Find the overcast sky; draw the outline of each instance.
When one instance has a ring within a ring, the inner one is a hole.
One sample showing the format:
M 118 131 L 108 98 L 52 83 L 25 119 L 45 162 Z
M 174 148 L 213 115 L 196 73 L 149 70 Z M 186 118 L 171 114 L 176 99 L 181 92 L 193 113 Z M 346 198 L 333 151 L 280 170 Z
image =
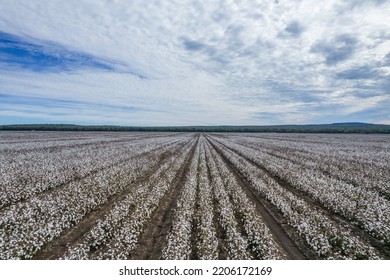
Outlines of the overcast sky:
M 332 0 L 320 1 L 264 0 L 218 1 L 214 0 L 194 1 L 175 0 L 171 1 L 134 0 L 130 1 L 76 0 L 59 1 L 17 0 L 0 0 L 0 124 L 23 123 L 64 123 L 87 124 L 141 125 L 256 125 L 348 122 L 353 121 L 390 124 L 390 0 Z

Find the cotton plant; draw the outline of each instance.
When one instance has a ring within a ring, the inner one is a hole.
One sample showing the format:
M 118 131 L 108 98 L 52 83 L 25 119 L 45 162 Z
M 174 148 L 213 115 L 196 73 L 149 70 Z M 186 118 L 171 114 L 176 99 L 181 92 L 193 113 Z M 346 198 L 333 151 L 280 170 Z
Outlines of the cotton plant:
M 142 152 L 108 168 L 95 171 L 93 175 L 71 181 L 65 185 L 37 196 L 33 196 L 26 200 L 18 202 L 2 209 L 2 214 L 0 218 L 0 237 L 5 246 L 0 251 L 0 259 L 6 259 L 12 258 L 21 259 L 32 258 L 43 246 L 61 235 L 63 231 L 77 223 L 92 210 L 105 204 L 111 196 L 120 192 L 127 186 L 151 170 L 158 163 L 156 153 Z M 155 149 L 175 151 L 190 140 L 185 138 L 179 139 L 171 138 L 162 142 L 144 141 L 142 145 L 148 151 Z
M 245 175 L 252 186 L 258 193 L 266 198 L 279 209 L 290 225 L 297 230 L 299 234 L 303 237 L 311 248 L 322 258 L 379 258 L 375 249 L 358 238 L 353 238 L 350 230 L 330 220 L 324 212 L 303 200 L 292 193 L 288 192 L 266 173 L 253 164 L 244 157 L 220 144 L 216 144 L 229 160 Z M 336 236 L 338 237 L 338 242 L 331 242 Z M 310 226 L 301 226 L 309 222 Z M 250 155 L 242 153 L 248 157 Z M 339 242 L 343 246 L 338 246 Z

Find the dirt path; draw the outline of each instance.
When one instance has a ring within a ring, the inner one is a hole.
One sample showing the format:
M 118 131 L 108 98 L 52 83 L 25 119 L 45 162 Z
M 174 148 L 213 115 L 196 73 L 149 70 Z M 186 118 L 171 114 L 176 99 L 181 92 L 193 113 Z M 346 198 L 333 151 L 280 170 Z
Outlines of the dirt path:
M 108 213 L 117 202 L 126 197 L 133 187 L 143 183 L 143 182 L 148 180 L 151 175 L 156 172 L 160 165 L 171 156 L 173 156 L 172 151 L 161 154 L 159 161 L 155 165 L 153 169 L 143 176 L 129 185 L 120 192 L 108 198 L 107 202 L 97 207 L 82 218 L 77 224 L 70 228 L 63 231 L 61 235 L 41 248 L 35 255 L 33 259 L 58 259 L 62 257 L 69 245 L 74 243 L 83 238 L 84 234 L 91 230 L 91 229 L 101 217 Z
M 297 235 L 292 227 L 287 224 L 282 216 L 274 206 L 265 199 L 255 194 L 255 193 L 250 186 L 250 184 L 240 171 L 236 168 L 233 165 L 214 144 L 207 138 L 210 144 L 221 157 L 226 164 L 226 165 L 235 177 L 238 184 L 242 189 L 250 200 L 254 203 L 256 209 L 263 220 L 270 230 L 276 241 L 282 249 L 287 255 L 288 259 L 316 259 L 317 257 L 314 251 L 309 248 L 302 238 Z
M 240 143 L 234 142 L 235 144 L 239 144 L 245 147 L 264 153 L 264 152 L 270 156 L 283 160 L 287 160 L 292 162 L 298 165 L 305 167 L 305 163 L 296 159 L 292 159 L 287 156 L 283 152 L 269 151 L 264 151 L 254 144 L 250 143 Z M 329 171 L 319 166 L 316 170 L 321 172 L 327 176 L 332 177 L 348 184 L 356 185 L 357 183 L 349 179 Z M 288 149 L 295 153 L 299 153 L 300 158 L 304 160 L 315 161 L 315 160 L 312 156 L 312 154 L 299 149 Z M 376 186 L 372 187 L 376 192 L 377 194 L 387 200 L 390 200 L 390 194 L 387 192 L 385 192 Z M 345 164 L 349 164 L 353 160 L 345 160 Z M 267 149 L 271 149 L 268 146 Z
M 213 220 L 213 224 L 215 225 L 216 235 L 216 236 L 218 240 L 218 259 L 228 259 L 228 253 L 226 248 L 228 248 L 226 232 L 227 231 L 223 229 L 221 224 L 218 218 L 221 214 L 220 215 L 219 205 L 220 201 L 217 201 L 217 199 L 215 196 L 215 191 L 213 186 L 212 185 L 212 178 L 209 164 L 209 160 L 206 154 L 206 160 L 208 179 L 209 184 L 211 189 L 213 201 L 213 213 L 214 211 Z
M 165 194 L 156 210 L 151 217 L 151 221 L 144 230 L 139 239 L 137 247 L 128 258 L 139 260 L 154 260 L 161 259 L 163 249 L 166 243 L 167 236 L 171 227 L 174 216 L 174 210 L 176 207 L 177 200 L 180 194 L 181 190 L 185 183 L 186 175 L 189 169 L 190 164 L 196 148 L 199 142 L 199 135 L 186 159 L 178 171 L 176 176 L 169 191 Z
M 29 197 L 18 200 L 11 203 L 11 202 L 0 207 L 0 216 L 4 210 L 5 212 L 9 206 L 16 204 L 20 204 L 27 203 L 32 200 L 39 199 L 43 200 L 45 197 L 50 195 L 57 191 L 67 187 L 71 183 L 74 181 L 81 181 L 94 176 L 100 172 L 110 169 L 119 164 L 123 164 L 136 158 L 140 158 L 144 157 L 149 154 L 155 153 L 159 150 L 164 147 L 164 148 L 175 144 L 178 141 L 174 141 L 176 142 L 166 144 L 166 143 L 159 147 L 154 148 L 151 150 L 140 154 L 127 157 L 117 161 L 105 166 L 98 167 L 90 171 L 81 177 L 77 175 L 71 178 L 66 181 L 59 184 L 38 192 L 36 194 Z
M 319 210 L 327 217 L 331 220 L 347 229 L 375 248 L 383 259 L 390 259 L 390 250 L 389 246 L 384 246 L 381 241 L 373 237 L 367 233 L 363 229 L 352 223 L 344 217 L 339 214 L 335 213 L 331 211 L 327 208 L 314 199 L 305 192 L 295 188 L 282 178 L 278 176 L 273 174 L 265 167 L 239 153 L 239 152 L 223 144 L 216 140 L 218 143 L 231 151 L 242 157 L 253 165 L 260 169 L 270 177 L 276 181 L 279 185 L 303 200 L 310 205 L 314 207 Z M 214 147 L 218 150 L 215 146 Z

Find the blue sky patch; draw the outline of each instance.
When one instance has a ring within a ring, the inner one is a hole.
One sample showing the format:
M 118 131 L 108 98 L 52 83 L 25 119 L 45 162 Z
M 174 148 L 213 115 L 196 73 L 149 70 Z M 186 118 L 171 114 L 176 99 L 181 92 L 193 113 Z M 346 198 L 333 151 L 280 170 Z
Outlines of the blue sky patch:
M 143 108 L 126 105 L 117 105 L 103 104 L 92 102 L 85 102 L 52 98 L 33 97 L 25 96 L 15 96 L 7 94 L 0 94 L 0 104 L 7 104 L 39 106 L 43 106 L 49 108 L 78 108 L 83 109 L 87 108 L 96 109 L 107 109 L 123 111 L 130 113 L 134 112 L 149 111 L 149 110 Z
M 0 63 L 8 66 L 9 67 L 16 67 L 33 71 L 38 71 L 42 72 L 47 71 L 67 71 L 76 70 L 80 68 L 92 68 L 104 70 L 113 70 L 111 66 L 90 55 L 68 50 L 55 44 L 46 43 L 41 45 L 29 42 L 23 38 L 2 32 L 0 32 Z
M 0 111 L 0 123 L 24 118 L 27 123 L 33 118 L 43 123 L 53 121 L 134 125 L 210 125 L 225 124 L 240 125 L 333 122 L 351 121 L 390 123 L 390 71 L 390 21 L 386 21 L 390 4 L 389 0 L 304 1 L 297 5 L 289 1 L 264 1 L 242 0 L 239 5 L 233 1 L 203 1 L 183 0 L 183 5 L 173 7 L 169 1 L 120 1 L 103 5 L 99 1 L 51 0 L 50 5 L 36 1 L 2 1 L 0 17 Z

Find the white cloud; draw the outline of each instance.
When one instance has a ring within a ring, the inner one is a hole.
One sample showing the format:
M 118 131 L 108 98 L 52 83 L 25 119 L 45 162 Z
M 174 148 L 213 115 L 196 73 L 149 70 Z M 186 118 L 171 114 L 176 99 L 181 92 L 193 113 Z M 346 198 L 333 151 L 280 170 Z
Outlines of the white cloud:
M 351 114 L 373 108 L 389 100 L 386 66 L 378 66 L 390 50 L 390 24 L 387 20 L 390 1 L 277 1 L 232 1 L 69 1 L 31 1 L 1 0 L 0 31 L 19 36 L 36 44 L 49 46 L 56 44 L 69 50 L 94 56 L 110 64 L 115 71 L 81 69 L 70 72 L 46 73 L 0 68 L 0 93 L 22 96 L 61 99 L 84 103 L 105 104 L 112 107 L 102 108 L 85 110 L 81 117 L 86 122 L 94 120 L 124 124 L 140 124 L 160 125 L 233 124 L 270 124 L 274 122 L 297 123 L 319 122 L 322 115 L 333 115 L 335 122 Z M 338 72 L 353 73 L 353 69 L 363 67 L 379 69 L 372 72 L 382 74 L 364 82 L 370 87 L 362 88 L 358 81 L 337 78 Z M 41 118 L 62 118 L 66 121 L 77 121 L 74 110 L 64 108 L 61 116 L 50 115 L 50 110 L 44 106 L 31 105 Z M 113 107 L 120 108 L 123 104 L 145 110 L 137 113 L 117 113 L 110 111 Z M 23 116 L 23 107 L 13 110 L 0 104 L 2 114 Z M 340 89 L 346 90 L 348 95 L 339 95 Z M 261 113 L 269 119 L 253 117 Z M 388 113 L 377 118 L 386 119 L 390 117 Z M 370 96 L 370 92 L 376 92 L 377 97 Z

